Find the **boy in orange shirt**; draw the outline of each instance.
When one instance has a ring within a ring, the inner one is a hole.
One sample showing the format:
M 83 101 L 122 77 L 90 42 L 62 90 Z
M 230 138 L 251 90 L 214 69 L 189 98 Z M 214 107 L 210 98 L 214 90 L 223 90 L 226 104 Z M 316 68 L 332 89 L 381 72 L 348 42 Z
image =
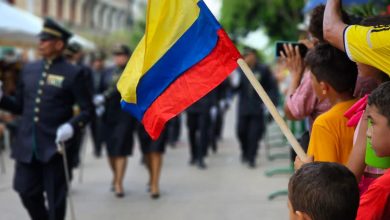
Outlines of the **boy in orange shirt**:
M 316 118 L 313 125 L 308 151 L 308 155 L 314 157 L 314 161 L 337 162 L 337 163 L 346 164 L 353 145 L 354 128 L 346 127 L 347 119 L 344 114 L 356 101 L 353 96 L 357 74 L 357 68 L 355 63 L 349 60 L 346 54 L 328 44 L 322 44 L 317 46 L 306 55 L 305 61 L 311 70 L 312 74 L 312 85 L 316 94 L 320 100 L 327 98 L 332 105 L 331 109 Z

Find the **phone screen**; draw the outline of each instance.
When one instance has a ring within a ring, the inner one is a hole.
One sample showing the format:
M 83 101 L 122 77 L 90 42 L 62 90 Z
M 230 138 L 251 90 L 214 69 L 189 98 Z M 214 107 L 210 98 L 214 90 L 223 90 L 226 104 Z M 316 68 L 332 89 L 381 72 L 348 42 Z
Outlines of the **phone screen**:
M 299 51 L 302 58 L 304 58 L 308 50 L 308 49 L 304 44 L 296 42 L 290 42 L 282 41 L 280 42 L 276 42 L 276 54 L 275 52 L 276 57 L 280 57 L 282 50 L 284 53 L 284 49 L 283 45 L 286 44 L 291 44 L 293 47 L 294 49 L 297 45 L 299 47 Z

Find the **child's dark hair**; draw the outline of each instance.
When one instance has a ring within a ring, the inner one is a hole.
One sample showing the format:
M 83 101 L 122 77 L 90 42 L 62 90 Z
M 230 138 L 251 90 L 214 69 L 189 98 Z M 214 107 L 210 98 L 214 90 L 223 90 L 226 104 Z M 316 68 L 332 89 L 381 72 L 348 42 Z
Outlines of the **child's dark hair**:
M 318 81 L 323 81 L 329 84 L 339 93 L 347 93 L 353 94 L 356 82 L 358 72 L 356 64 L 349 59 L 345 53 L 330 45 L 331 44 L 323 43 L 318 45 L 313 49 L 308 52 L 305 58 L 305 62 Z
M 326 6 L 322 4 L 317 6 L 316 6 L 311 13 L 310 21 L 309 25 L 308 30 L 312 35 L 312 36 L 316 38 L 321 42 L 325 42 L 323 35 L 323 22 L 325 7 Z M 342 18 L 343 22 L 349 24 L 350 22 L 350 20 L 348 14 L 344 11 L 342 11 Z
M 387 118 L 388 122 L 388 126 L 390 126 L 390 82 L 386 82 L 384 83 L 383 83 L 377 88 L 372 92 L 368 99 L 368 105 L 373 106 L 375 106 L 378 110 L 380 114 Z
M 289 190 L 288 196 L 294 212 L 299 211 L 303 212 L 310 216 L 314 220 L 354 220 L 356 217 L 357 211 L 359 204 L 359 191 L 357 182 L 353 173 L 344 166 L 338 163 L 322 162 L 314 162 L 303 165 L 290 179 L 288 188 Z

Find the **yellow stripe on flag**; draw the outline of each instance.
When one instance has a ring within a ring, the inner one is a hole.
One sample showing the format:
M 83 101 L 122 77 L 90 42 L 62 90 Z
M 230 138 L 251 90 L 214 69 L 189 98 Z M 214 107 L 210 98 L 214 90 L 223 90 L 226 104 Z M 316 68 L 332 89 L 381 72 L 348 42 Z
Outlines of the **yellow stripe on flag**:
M 146 22 L 146 28 L 144 36 L 136 48 L 123 73 L 117 85 L 119 91 L 124 101 L 136 104 L 137 100 L 136 90 L 139 82 L 143 75 L 156 63 L 161 59 L 164 55 L 191 26 L 195 22 L 199 15 L 200 10 L 197 4 L 198 0 L 148 0 L 148 4 Z

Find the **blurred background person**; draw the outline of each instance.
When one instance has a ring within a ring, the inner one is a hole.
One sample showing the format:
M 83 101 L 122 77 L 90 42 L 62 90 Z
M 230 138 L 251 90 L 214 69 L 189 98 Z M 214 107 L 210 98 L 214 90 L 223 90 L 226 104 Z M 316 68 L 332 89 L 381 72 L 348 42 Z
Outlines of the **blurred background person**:
M 1 79 L 4 94 L 8 96 L 15 96 L 20 76 L 20 73 L 23 67 L 23 64 L 20 56 L 16 52 L 16 51 L 11 49 L 5 52 L 3 58 L 0 62 L 0 81 Z M 8 138 L 9 143 L 12 144 L 14 138 L 16 134 L 16 130 L 19 123 L 18 116 L 6 111 L 0 111 L 0 134 L 1 138 Z M 1 145 L 5 143 L 4 141 L 0 141 Z M 0 150 L 3 146 L 0 146 Z
M 124 194 L 123 182 L 127 164 L 127 157 L 132 154 L 133 146 L 133 133 L 136 128 L 136 119 L 129 114 L 122 111 L 120 103 L 121 99 L 120 93 L 117 89 L 116 84 L 125 68 L 131 54 L 130 49 L 125 45 L 120 44 L 114 46 L 113 53 L 115 66 L 104 73 L 102 77 L 100 89 L 99 90 L 100 94 L 94 96 L 94 103 L 97 108 L 104 105 L 105 110 L 102 117 L 103 125 L 103 141 L 105 142 L 108 156 L 109 165 L 113 173 L 112 188 L 118 198 L 124 197 Z
M 92 74 L 92 71 L 88 66 L 84 64 L 84 53 L 83 48 L 78 42 L 72 42 L 67 45 L 66 51 L 65 49 L 64 54 L 66 58 L 67 58 L 68 62 L 80 68 L 81 68 L 85 81 L 83 82 L 89 93 L 92 98 L 94 93 Z M 69 163 L 72 169 L 76 168 L 80 165 L 81 161 L 81 154 L 84 143 L 86 137 L 86 133 L 85 129 L 83 129 L 78 133 L 71 139 L 69 148 L 70 154 Z M 74 116 L 80 114 L 80 106 L 76 104 L 73 108 L 74 112 Z M 95 114 L 92 114 L 91 122 L 95 120 Z
M 190 165 L 197 165 L 201 169 L 205 169 L 207 168 L 206 164 L 204 160 L 207 154 L 207 151 L 211 138 L 212 125 L 211 118 L 216 115 L 217 95 L 215 89 L 195 103 L 186 110 L 187 116 L 187 121 L 188 133 L 190 145 Z
M 241 159 L 243 163 L 247 163 L 250 168 L 256 168 L 256 159 L 260 141 L 265 131 L 265 125 L 264 108 L 263 103 L 258 95 L 250 83 L 245 77 L 243 72 L 239 69 L 240 75 L 237 91 L 239 99 L 238 104 L 238 112 L 237 135 L 240 143 L 241 155 Z M 261 64 L 257 55 L 257 51 L 251 48 L 246 48 L 243 53 L 244 59 L 254 73 L 256 78 L 261 84 L 269 95 L 271 99 L 274 103 L 277 103 L 277 96 L 273 93 L 278 90 L 276 82 L 268 66 Z
M 94 95 L 98 95 L 103 75 L 107 71 L 105 65 L 105 59 L 106 57 L 104 51 L 97 51 L 91 54 L 91 64 L 93 83 L 94 91 Z M 102 151 L 102 115 L 104 111 L 104 106 L 102 105 L 96 109 L 96 116 L 91 122 L 91 131 L 93 143 L 94 150 L 92 151 L 97 158 L 101 157 Z
M 217 104 L 215 109 L 218 110 L 213 114 L 215 114 L 211 121 L 212 123 L 210 137 L 210 146 L 213 153 L 217 153 L 218 149 L 218 141 L 222 139 L 223 135 L 224 118 L 225 116 L 226 111 L 228 110 L 230 105 L 230 101 L 228 96 L 231 89 L 230 80 L 226 79 L 217 87 L 215 89 Z
M 0 78 L 3 83 L 3 90 L 4 94 L 12 96 L 16 94 L 17 84 L 17 83 L 19 79 L 19 75 L 23 67 L 23 64 L 21 59 L 18 55 L 14 50 L 9 50 L 4 53 L 4 57 L 0 62 Z

